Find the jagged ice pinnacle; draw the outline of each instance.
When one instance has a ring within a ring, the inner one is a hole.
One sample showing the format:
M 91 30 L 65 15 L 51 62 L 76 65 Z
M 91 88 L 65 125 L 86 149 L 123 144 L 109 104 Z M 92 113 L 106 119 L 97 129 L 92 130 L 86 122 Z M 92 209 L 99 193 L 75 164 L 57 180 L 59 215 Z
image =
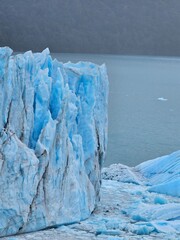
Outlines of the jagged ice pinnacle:
M 63 64 L 56 60 L 52 59 L 47 48 L 41 53 L 34 54 L 30 51 L 14 56 L 10 47 L 0 48 L 0 236 L 5 236 L 23 232 L 33 231 L 56 225 L 75 222 L 87 218 L 92 212 L 99 197 L 100 183 L 100 168 L 105 156 L 107 141 L 107 113 L 108 81 L 105 65 L 100 66 L 90 63 L 80 62 L 76 64 L 70 63 Z

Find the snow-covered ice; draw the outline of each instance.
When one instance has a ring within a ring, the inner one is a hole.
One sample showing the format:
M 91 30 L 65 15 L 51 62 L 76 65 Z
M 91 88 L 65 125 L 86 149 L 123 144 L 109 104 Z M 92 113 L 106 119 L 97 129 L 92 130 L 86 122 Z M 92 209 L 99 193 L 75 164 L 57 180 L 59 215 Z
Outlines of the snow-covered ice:
M 34 54 L 30 51 L 23 54 L 13 55 L 9 47 L 0 48 L 0 236 L 33 231 L 60 224 L 77 222 L 88 217 L 94 209 L 96 202 L 99 198 L 100 184 L 100 168 L 105 155 L 107 142 L 107 111 L 108 81 L 105 65 L 99 66 L 88 62 L 70 63 L 63 64 L 51 58 L 48 48 L 41 53 Z
M 46 240 L 52 239 L 57 240 L 76 240 L 91 240 L 95 239 L 110 240 L 138 240 L 142 239 L 147 240 L 157 239 L 170 240 L 180 240 L 180 197 L 168 195 L 166 190 L 163 194 L 155 192 L 149 191 L 149 185 L 154 186 L 163 182 L 168 182 L 171 178 L 176 179 L 179 174 L 180 169 L 179 166 L 180 162 L 179 157 L 180 150 L 168 156 L 145 162 L 134 168 L 132 168 L 119 164 L 113 164 L 108 168 L 104 168 L 102 172 L 102 185 L 100 195 L 101 199 L 99 204 L 91 216 L 87 219 L 71 225 L 61 226 L 60 227 L 38 232 L 16 236 L 9 238 L 1 238 L 4 240 Z M 175 184 L 172 188 L 176 188 Z

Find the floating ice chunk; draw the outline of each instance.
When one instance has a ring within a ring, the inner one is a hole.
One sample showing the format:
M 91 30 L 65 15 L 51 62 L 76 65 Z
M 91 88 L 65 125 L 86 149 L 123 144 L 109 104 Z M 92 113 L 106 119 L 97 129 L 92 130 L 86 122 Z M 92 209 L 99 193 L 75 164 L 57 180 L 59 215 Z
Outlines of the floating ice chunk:
M 146 221 L 146 222 L 154 220 L 166 220 L 168 221 L 172 219 L 178 219 L 180 215 L 180 212 L 179 203 L 169 203 L 161 205 L 159 205 L 155 204 L 155 205 L 143 203 L 142 202 L 137 205 L 137 204 L 133 206 L 129 209 L 129 213 L 127 210 L 128 215 L 132 217 L 132 219 L 138 222 L 141 221 Z
M 167 221 L 169 222 L 163 221 L 152 221 L 151 223 L 153 227 L 154 225 L 154 227 L 158 233 L 172 233 L 170 234 L 175 233 L 179 233 L 180 225 L 180 221 L 173 220 L 175 221 Z M 175 237 L 172 236 L 174 235 L 170 236 L 170 238 L 168 238 L 168 235 L 167 238 L 168 239 L 172 238 L 173 239 L 178 239 Z
M 161 97 L 160 97 L 156 100 L 163 101 L 167 101 L 168 99 Z
M 160 196 L 156 196 L 154 199 L 154 203 L 157 204 L 166 204 L 167 202 L 168 201 L 164 198 Z
M 148 226 L 147 224 L 140 224 L 142 225 L 138 224 L 140 225 L 134 225 L 132 232 L 138 235 L 148 235 L 154 231 L 156 229 L 152 226 Z

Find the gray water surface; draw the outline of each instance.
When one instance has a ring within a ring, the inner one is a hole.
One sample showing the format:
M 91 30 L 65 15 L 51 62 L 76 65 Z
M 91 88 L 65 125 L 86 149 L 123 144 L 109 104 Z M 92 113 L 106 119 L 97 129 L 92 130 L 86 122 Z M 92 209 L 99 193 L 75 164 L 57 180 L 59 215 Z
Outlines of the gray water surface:
M 143 161 L 155 158 L 159 156 L 165 155 L 180 149 L 180 58 L 129 57 L 108 55 L 62 54 L 53 54 L 53 56 L 64 62 L 70 61 L 74 62 L 81 61 L 90 61 L 99 64 L 106 63 L 110 83 L 109 98 L 109 134 L 107 158 L 104 165 L 107 166 L 113 163 L 122 163 L 131 166 L 135 166 Z

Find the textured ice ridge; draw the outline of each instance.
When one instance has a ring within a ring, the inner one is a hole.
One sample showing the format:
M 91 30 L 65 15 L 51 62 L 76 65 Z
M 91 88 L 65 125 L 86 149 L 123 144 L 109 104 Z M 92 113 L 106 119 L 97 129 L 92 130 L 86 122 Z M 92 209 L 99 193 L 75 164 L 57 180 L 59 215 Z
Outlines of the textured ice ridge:
M 137 166 L 136 165 L 136 170 L 138 170 L 147 180 L 148 178 L 149 191 L 154 192 L 165 194 L 177 197 L 180 197 L 180 150 L 175 152 L 174 152 L 169 155 L 163 156 L 152 160 L 146 161 Z
M 0 48 L 0 236 L 33 231 L 56 225 L 75 222 L 87 218 L 94 209 L 99 197 L 100 183 L 100 168 L 105 155 L 107 143 L 107 112 L 108 80 L 105 65 L 100 66 L 90 63 L 80 62 L 76 64 L 68 63 L 64 64 L 52 59 L 47 48 L 41 53 L 34 54 L 30 51 L 13 56 L 10 47 Z

